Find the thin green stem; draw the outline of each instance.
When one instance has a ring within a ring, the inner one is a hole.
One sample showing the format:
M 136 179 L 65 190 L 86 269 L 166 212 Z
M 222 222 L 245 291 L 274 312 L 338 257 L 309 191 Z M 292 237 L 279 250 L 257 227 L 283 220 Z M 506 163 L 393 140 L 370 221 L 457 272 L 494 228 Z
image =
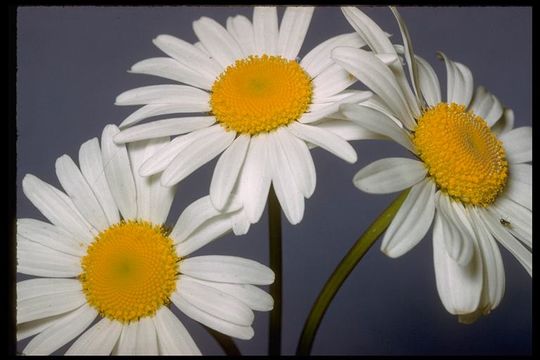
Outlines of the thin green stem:
M 240 351 L 232 339 L 228 336 L 206 326 L 204 326 L 205 328 L 219 344 L 227 356 L 240 356 L 242 355 Z
M 269 193 L 268 200 L 269 208 L 268 212 L 269 216 L 269 245 L 270 267 L 275 272 L 275 278 L 274 283 L 270 285 L 270 293 L 274 300 L 274 307 L 270 314 L 268 352 L 269 356 L 276 355 L 280 355 L 281 349 L 281 332 L 282 310 L 282 254 L 281 219 L 281 208 L 273 187 L 271 187 Z
M 316 300 L 306 321 L 298 344 L 297 355 L 309 355 L 318 329 L 321 321 L 332 300 L 348 276 L 369 249 L 388 226 L 407 196 L 409 190 L 405 190 L 389 205 L 360 237 L 345 256 L 329 278 Z

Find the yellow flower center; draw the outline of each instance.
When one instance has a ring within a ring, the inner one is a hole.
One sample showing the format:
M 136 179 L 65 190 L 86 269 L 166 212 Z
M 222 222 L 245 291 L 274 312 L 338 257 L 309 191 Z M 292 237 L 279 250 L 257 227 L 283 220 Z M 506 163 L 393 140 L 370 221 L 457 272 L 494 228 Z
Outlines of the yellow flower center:
M 425 112 L 418 121 L 418 125 L 412 140 L 419 156 L 426 166 L 430 175 L 434 180 L 440 189 L 464 203 L 480 206 L 486 206 L 492 203 L 503 190 L 506 184 L 508 176 L 508 165 L 502 144 L 491 131 L 485 120 L 466 109 L 464 105 L 440 103 Z
M 100 233 L 88 248 L 87 253 L 82 259 L 82 266 L 83 272 L 80 276 L 87 302 L 99 311 L 102 316 L 125 323 L 144 317 L 153 315 L 161 306 L 169 302 L 169 297 L 176 287 L 179 258 L 176 254 L 173 243 L 161 226 L 156 226 L 148 222 L 138 221 L 123 221 Z
M 296 61 L 285 59 L 279 56 L 261 55 L 263 56 L 252 56 L 237 61 L 226 69 L 213 84 L 210 102 L 212 112 L 218 121 L 227 129 L 233 130 L 239 133 L 245 133 L 253 135 L 263 132 L 268 132 L 297 120 L 307 110 L 312 98 L 312 86 L 310 77 L 300 66 Z

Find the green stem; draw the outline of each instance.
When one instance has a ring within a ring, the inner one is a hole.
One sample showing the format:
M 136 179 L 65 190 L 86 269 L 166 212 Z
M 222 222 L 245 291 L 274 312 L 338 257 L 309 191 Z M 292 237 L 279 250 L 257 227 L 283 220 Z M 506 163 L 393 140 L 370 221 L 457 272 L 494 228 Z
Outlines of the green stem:
M 348 276 L 365 254 L 378 238 L 387 228 L 408 194 L 409 190 L 405 190 L 387 207 L 356 242 L 342 260 L 328 280 L 317 298 L 305 323 L 300 339 L 297 350 L 297 355 L 309 355 L 318 329 L 321 321 L 332 300 Z
M 242 355 L 240 351 L 232 339 L 228 336 L 208 327 L 203 325 L 205 328 L 214 338 L 219 344 L 225 353 L 226 356 L 240 356 Z
M 282 250 L 281 227 L 281 208 L 273 187 L 271 187 L 269 193 L 268 200 L 269 208 L 268 212 L 269 216 L 269 245 L 270 267 L 275 272 L 275 278 L 274 283 L 270 285 L 270 293 L 274 300 L 274 307 L 270 314 L 268 352 L 269 356 L 276 355 L 280 355 L 281 347 L 281 332 L 282 310 Z

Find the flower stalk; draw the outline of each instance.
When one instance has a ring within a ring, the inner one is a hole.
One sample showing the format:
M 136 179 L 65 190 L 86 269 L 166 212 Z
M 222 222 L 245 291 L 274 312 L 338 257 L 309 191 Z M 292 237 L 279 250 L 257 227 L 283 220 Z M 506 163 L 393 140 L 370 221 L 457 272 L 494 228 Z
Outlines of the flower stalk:
M 268 212 L 269 216 L 269 245 L 270 267 L 275 272 L 275 280 L 270 286 L 270 293 L 274 300 L 274 307 L 270 314 L 268 351 L 268 355 L 280 355 L 281 349 L 281 332 L 282 310 L 282 247 L 281 224 L 281 209 L 279 201 L 272 186 L 270 188 L 268 199 L 269 208 Z

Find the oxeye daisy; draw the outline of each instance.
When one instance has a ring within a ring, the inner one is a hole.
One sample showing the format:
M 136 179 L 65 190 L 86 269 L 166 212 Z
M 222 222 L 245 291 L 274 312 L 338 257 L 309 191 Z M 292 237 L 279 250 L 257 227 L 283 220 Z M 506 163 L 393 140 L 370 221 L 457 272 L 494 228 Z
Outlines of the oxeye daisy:
M 532 165 L 526 163 L 532 161 L 532 131 L 530 127 L 513 128 L 513 111 L 503 107 L 497 98 L 480 85 L 474 90 L 472 73 L 465 65 L 451 60 L 439 52 L 446 65 L 447 75 L 447 101 L 442 100 L 439 81 L 432 67 L 423 59 L 414 55 L 407 29 L 398 12 L 393 9 L 402 33 L 404 46 L 393 46 L 378 26 L 357 8 L 343 8 L 346 18 L 371 48 L 373 53 L 353 48 L 341 47 L 334 50 L 331 56 L 377 95 L 361 105 L 343 105 L 342 110 L 344 115 L 369 130 L 381 134 L 405 147 L 416 158 L 388 158 L 377 161 L 365 167 L 356 174 L 353 181 L 358 188 L 369 193 L 388 193 L 410 188 L 410 192 L 384 235 L 381 250 L 390 257 L 400 257 L 420 242 L 433 222 L 433 245 L 436 282 L 439 295 L 447 311 L 458 316 L 461 322 L 470 322 L 496 308 L 503 296 L 505 284 L 504 268 L 497 242 L 502 244 L 521 264 L 532 277 Z M 390 64 L 382 63 L 374 54 L 396 54 L 396 51 L 404 55 L 412 82 L 412 89 L 407 83 L 400 60 Z
M 226 28 L 207 16 L 193 22 L 193 29 L 200 42 L 193 44 L 169 35 L 159 35 L 153 43 L 169 56 L 144 60 L 132 66 L 131 72 L 155 75 L 180 82 L 186 85 L 155 85 L 130 90 L 118 95 L 116 105 L 144 105 L 120 123 L 121 132 L 114 139 L 118 144 L 162 136 L 184 135 L 177 137 L 160 152 L 143 163 L 139 174 L 146 176 L 161 173 L 161 183 L 166 186 L 174 185 L 221 153 L 213 174 L 209 192 L 212 203 L 218 210 L 222 210 L 233 193 L 237 195 L 249 222 L 254 223 L 260 219 L 271 183 L 287 218 L 293 224 L 300 222 L 304 212 L 304 199 L 312 196 L 316 183 L 316 173 L 309 146 L 319 146 L 350 163 L 356 162 L 357 155 L 347 140 L 367 137 L 371 133 L 336 115 L 340 104 L 362 102 L 372 94 L 368 91 L 345 90 L 357 80 L 331 60 L 330 51 L 337 45 L 360 47 L 366 45 L 355 32 L 330 38 L 306 54 L 300 62 L 297 58 L 313 14 L 313 7 L 287 7 L 279 27 L 276 7 L 254 7 L 253 22 L 241 15 L 227 18 Z M 186 116 L 136 124 L 146 118 L 174 113 L 203 113 L 203 116 Z M 381 59 L 389 61 L 384 54 Z
M 17 219 L 17 272 L 37 277 L 17 282 L 17 340 L 35 335 L 23 350 L 24 354 L 49 354 L 76 338 L 65 354 L 201 354 L 199 349 L 187 330 L 170 309 L 172 304 L 189 317 L 222 333 L 241 339 L 250 339 L 253 335 L 254 310 L 267 311 L 273 307 L 272 297 L 256 286 L 273 283 L 274 275 L 269 268 L 257 262 L 239 257 L 210 255 L 190 257 L 191 253 L 230 230 L 239 214 L 240 204 L 228 203 L 223 212 L 216 211 L 207 196 L 196 201 L 186 208 L 172 229 L 164 225 L 173 199 L 175 188 L 161 186 L 157 177 L 140 177 L 136 169 L 148 158 L 169 144 L 168 137 L 138 142 L 128 146 L 115 144 L 112 137 L 120 131 L 113 125 L 107 125 L 102 133 L 101 145 L 96 137 L 80 146 L 79 166 L 66 154 L 56 160 L 56 173 L 65 193 L 30 174 L 25 175 L 22 185 L 25 195 L 50 222 L 33 219 Z

